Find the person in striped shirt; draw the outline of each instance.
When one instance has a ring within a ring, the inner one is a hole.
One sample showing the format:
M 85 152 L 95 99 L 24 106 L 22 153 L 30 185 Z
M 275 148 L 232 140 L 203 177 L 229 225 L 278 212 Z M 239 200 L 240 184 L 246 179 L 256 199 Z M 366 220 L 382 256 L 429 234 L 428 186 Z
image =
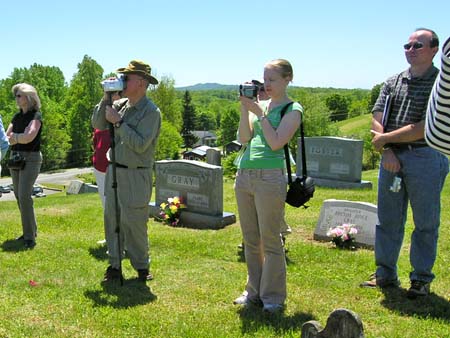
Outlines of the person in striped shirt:
M 441 69 L 440 74 L 437 78 L 430 97 L 427 110 L 425 129 L 425 138 L 430 147 L 432 147 L 445 154 L 450 155 L 450 36 L 444 44 L 442 48 L 441 65 Z

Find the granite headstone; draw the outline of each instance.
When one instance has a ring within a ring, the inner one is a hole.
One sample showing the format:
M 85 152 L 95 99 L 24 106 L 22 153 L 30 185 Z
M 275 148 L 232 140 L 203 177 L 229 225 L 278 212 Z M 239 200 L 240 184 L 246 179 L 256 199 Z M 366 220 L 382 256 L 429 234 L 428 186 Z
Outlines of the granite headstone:
M 87 184 L 82 181 L 78 180 L 72 180 L 66 192 L 67 195 L 76 194 L 87 193 L 98 192 L 97 186 L 91 184 Z
M 223 211 L 223 174 L 222 167 L 198 161 L 184 160 L 171 161 L 165 160 L 163 161 L 157 161 L 155 165 L 155 203 L 150 205 L 150 216 L 157 217 L 159 214 L 159 206 L 169 198 L 177 196 L 183 201 L 187 208 L 181 212 L 180 222 L 183 226 L 201 228 L 220 228 L 235 222 L 235 215 Z
M 329 229 L 341 225 L 345 223 L 350 224 L 354 224 L 358 232 L 355 236 L 356 243 L 360 246 L 369 248 L 373 248 L 375 243 L 375 228 L 378 221 L 377 210 L 377 206 L 371 203 L 329 199 L 323 202 L 318 222 L 314 234 L 314 239 L 318 240 L 327 241 L 332 240 L 326 234 Z
M 308 175 L 314 178 L 316 185 L 321 186 L 344 188 L 372 188 L 371 182 L 361 180 L 362 170 L 363 141 L 352 139 L 336 137 L 305 137 L 305 147 L 307 171 Z M 301 138 L 298 139 L 297 162 L 297 176 L 302 176 L 302 169 Z

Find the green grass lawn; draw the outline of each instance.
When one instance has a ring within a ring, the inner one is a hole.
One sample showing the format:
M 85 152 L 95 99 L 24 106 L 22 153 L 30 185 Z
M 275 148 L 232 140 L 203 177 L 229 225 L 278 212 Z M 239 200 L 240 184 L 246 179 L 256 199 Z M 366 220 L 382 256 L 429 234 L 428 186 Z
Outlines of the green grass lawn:
M 328 316 L 336 308 L 346 308 L 358 313 L 363 322 L 366 337 L 449 337 L 450 333 L 450 210 L 448 206 L 450 191 L 448 181 L 443 194 L 443 208 L 438 257 L 434 271 L 437 277 L 432 286 L 432 295 L 425 299 L 409 300 L 405 298 L 405 289 L 387 295 L 379 290 L 362 289 L 357 286 L 374 270 L 373 250 L 344 251 L 336 249 L 329 243 L 315 242 L 312 238 L 323 200 L 332 198 L 376 203 L 376 190 L 341 190 L 318 188 L 309 209 L 296 209 L 288 206 L 286 216 L 294 232 L 288 237 L 288 295 L 285 314 L 272 317 L 264 314 L 258 309 L 243 310 L 231 303 L 242 292 L 246 279 L 246 268 L 242 255 L 237 247 L 241 240 L 239 224 L 233 224 L 221 230 L 199 230 L 169 227 L 149 219 L 150 252 L 152 259 L 151 270 L 156 278 L 145 286 L 135 280 L 136 274 L 127 259 L 123 263 L 125 282 L 124 286 L 101 287 L 100 281 L 107 266 L 106 248 L 96 243 L 104 237 L 100 202 L 98 194 L 68 195 L 61 193 L 35 200 L 39 229 L 35 250 L 26 251 L 13 239 L 21 233 L 17 203 L 0 202 L 0 337 L 287 337 L 300 337 L 302 324 L 309 320 L 318 320 L 324 327 Z M 404 288 L 408 287 L 409 260 L 408 253 L 412 218 L 410 214 L 399 266 L 400 278 Z M 224 210 L 237 213 L 231 180 L 224 181 Z M 364 172 L 363 179 L 372 181 L 376 188 L 376 171 Z
M 354 135 L 359 135 L 363 129 L 367 131 L 370 127 L 372 116 L 372 114 L 366 114 L 364 115 L 358 116 L 353 118 L 342 121 L 336 122 L 336 124 L 339 128 L 342 134 L 347 136 Z

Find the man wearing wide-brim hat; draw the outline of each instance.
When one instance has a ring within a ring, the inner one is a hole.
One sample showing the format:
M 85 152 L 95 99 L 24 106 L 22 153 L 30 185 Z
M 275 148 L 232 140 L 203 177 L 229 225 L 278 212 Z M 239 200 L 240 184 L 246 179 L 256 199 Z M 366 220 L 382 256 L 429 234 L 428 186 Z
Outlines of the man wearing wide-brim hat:
M 144 282 L 153 278 L 149 270 L 150 263 L 147 224 L 149 212 L 148 207 L 152 190 L 152 170 L 157 141 L 161 125 L 161 114 L 159 109 L 146 95 L 148 84 L 158 84 L 157 79 L 151 76 L 151 66 L 139 60 L 132 60 L 127 67 L 119 68 L 116 72 L 125 74 L 126 85 L 122 93 L 123 99 L 114 102 L 112 106 L 108 104 L 109 93 L 106 93 L 100 102 L 95 108 L 92 117 L 92 126 L 97 129 L 104 130 L 112 124 L 114 128 L 114 137 L 115 145 L 114 150 L 109 149 L 108 158 L 111 159 L 111 151 L 114 151 L 116 171 L 118 204 L 120 219 L 119 225 L 120 241 L 120 249 L 126 248 L 131 264 L 138 273 L 138 279 Z M 121 260 L 117 235 L 115 193 L 113 187 L 111 164 L 107 171 L 105 182 L 105 195 L 106 195 L 104 216 L 106 241 L 108 246 L 109 264 L 102 282 L 109 282 L 122 279 Z
M 149 83 L 154 85 L 158 84 L 158 80 L 151 75 L 151 69 L 150 65 L 138 60 L 132 60 L 127 67 L 123 67 L 118 69 L 117 70 L 118 73 L 129 74 L 136 74 L 141 76 L 149 81 Z

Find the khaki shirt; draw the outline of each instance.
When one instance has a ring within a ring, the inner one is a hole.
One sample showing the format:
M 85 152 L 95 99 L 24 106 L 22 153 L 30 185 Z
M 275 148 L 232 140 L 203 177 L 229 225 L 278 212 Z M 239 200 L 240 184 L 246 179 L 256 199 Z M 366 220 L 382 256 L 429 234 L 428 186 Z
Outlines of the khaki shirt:
M 114 128 L 115 138 L 115 159 L 117 164 L 123 165 L 132 168 L 144 167 L 145 168 L 152 168 L 153 164 L 157 141 L 160 132 L 161 124 L 161 114 L 159 108 L 150 100 L 145 96 L 132 107 L 126 98 L 114 102 L 114 108 L 118 109 L 123 121 L 119 128 Z M 102 130 L 108 129 L 110 124 L 105 118 L 106 106 L 106 102 L 102 99 L 94 109 L 91 121 L 94 128 Z M 109 159 L 111 158 L 110 149 L 107 155 Z

